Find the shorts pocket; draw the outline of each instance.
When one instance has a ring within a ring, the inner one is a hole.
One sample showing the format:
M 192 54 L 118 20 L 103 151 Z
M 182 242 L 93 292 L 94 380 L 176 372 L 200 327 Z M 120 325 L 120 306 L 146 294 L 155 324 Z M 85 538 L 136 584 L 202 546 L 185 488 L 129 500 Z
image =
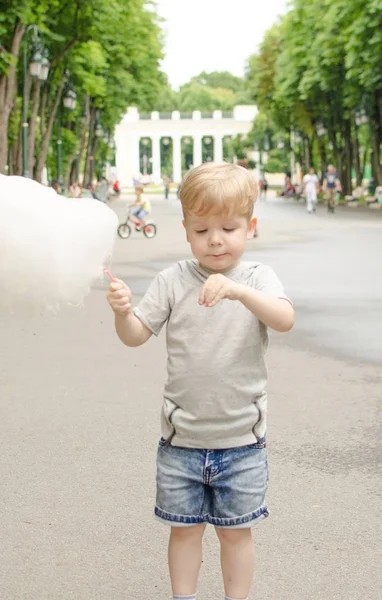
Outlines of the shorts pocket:
M 261 449 L 266 448 L 266 438 L 264 437 L 262 438 L 261 438 L 256 442 L 255 442 L 252 444 L 246 445 L 245 448 L 252 449 Z

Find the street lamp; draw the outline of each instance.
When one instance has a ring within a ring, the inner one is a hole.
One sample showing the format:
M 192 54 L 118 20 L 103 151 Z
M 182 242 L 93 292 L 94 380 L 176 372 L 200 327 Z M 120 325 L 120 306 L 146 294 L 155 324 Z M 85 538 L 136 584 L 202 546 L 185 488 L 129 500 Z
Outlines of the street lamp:
M 73 89 L 69 86 L 68 88 L 65 95 L 63 99 L 63 103 L 64 107 L 70 110 L 74 110 L 76 106 L 76 102 L 77 96 Z
M 33 53 L 29 64 L 29 68 L 30 74 L 34 77 L 39 78 L 41 72 L 43 57 L 38 47 L 36 47 Z
M 46 50 L 42 58 L 40 72 L 38 76 L 38 79 L 42 82 L 46 81 L 48 77 L 50 65 L 49 60 L 48 61 Z
M 28 116 L 27 85 L 28 63 L 28 36 L 30 31 L 32 31 L 32 54 L 29 63 L 29 73 L 33 78 L 37 78 L 41 81 L 46 81 L 49 73 L 49 62 L 46 56 L 46 52 L 43 48 L 39 35 L 37 26 L 32 24 L 26 27 L 25 34 L 25 39 L 23 53 L 23 88 L 22 111 L 22 173 L 24 177 L 30 177 L 28 159 L 28 129 L 29 131 Z

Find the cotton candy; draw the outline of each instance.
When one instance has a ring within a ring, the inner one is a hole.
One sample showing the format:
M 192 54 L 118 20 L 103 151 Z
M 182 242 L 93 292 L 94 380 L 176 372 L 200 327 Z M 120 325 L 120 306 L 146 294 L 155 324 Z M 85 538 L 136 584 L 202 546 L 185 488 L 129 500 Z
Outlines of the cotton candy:
M 0 175 L 0 310 L 8 312 L 43 312 L 49 310 L 57 311 L 61 307 L 71 305 L 81 305 L 91 288 L 92 283 L 103 276 L 103 267 L 111 258 L 118 223 L 116 214 L 102 202 L 91 198 L 72 199 L 58 195 L 54 190 L 27 178 Z

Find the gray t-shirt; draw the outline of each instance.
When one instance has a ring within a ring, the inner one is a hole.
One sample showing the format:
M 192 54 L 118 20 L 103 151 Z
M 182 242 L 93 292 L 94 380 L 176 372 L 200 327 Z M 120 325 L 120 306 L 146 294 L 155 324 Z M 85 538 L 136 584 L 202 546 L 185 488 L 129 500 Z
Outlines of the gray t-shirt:
M 267 327 L 254 316 L 241 302 L 224 299 L 212 308 L 201 306 L 198 302 L 201 287 L 211 274 L 205 270 L 194 259 L 182 261 L 159 273 L 152 282 L 144 297 L 134 311 L 137 316 L 155 335 L 159 334 L 163 326 L 167 322 L 166 336 L 168 357 L 167 364 L 168 377 L 165 386 L 161 420 L 162 436 L 176 446 L 211 449 L 219 449 L 237 447 L 253 443 L 265 435 L 267 399 L 265 389 L 267 381 L 265 354 L 268 343 Z M 286 298 L 281 282 L 270 267 L 254 262 L 243 262 L 224 274 L 234 281 L 264 292 L 275 297 Z

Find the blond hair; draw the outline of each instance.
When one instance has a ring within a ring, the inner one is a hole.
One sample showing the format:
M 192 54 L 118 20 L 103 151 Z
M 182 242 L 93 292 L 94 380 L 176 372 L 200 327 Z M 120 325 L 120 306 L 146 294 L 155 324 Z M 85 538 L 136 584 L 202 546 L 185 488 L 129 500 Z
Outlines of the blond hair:
M 254 204 L 257 198 L 257 185 L 251 174 L 243 167 L 227 163 L 216 163 L 208 162 L 193 169 L 186 174 L 182 182 L 179 195 L 185 217 L 191 213 L 200 216 L 222 213 L 228 216 L 243 216 L 251 220 L 253 212 Z

